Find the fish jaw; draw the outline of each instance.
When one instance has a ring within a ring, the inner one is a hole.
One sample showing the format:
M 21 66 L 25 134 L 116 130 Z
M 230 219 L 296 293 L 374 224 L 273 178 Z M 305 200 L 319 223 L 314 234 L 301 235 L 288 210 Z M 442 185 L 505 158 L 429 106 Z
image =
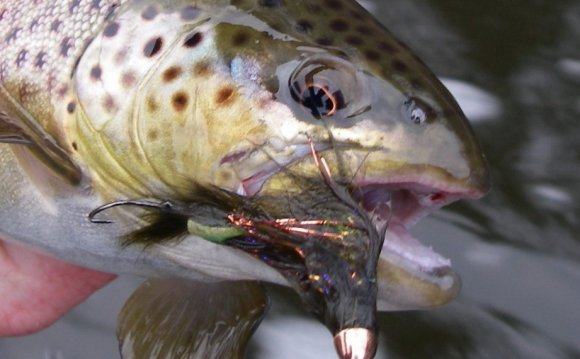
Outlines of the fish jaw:
M 449 260 L 423 244 L 409 233 L 410 228 L 426 216 L 444 206 L 459 200 L 480 198 L 488 191 L 487 166 L 471 168 L 463 179 L 455 177 L 443 168 L 434 166 L 406 164 L 391 160 L 389 151 L 366 152 L 359 149 L 349 149 L 347 144 L 337 145 L 337 149 L 331 149 L 329 143 L 311 146 L 321 153 L 338 182 L 342 171 L 347 173 L 345 183 L 350 186 L 353 199 L 372 216 L 377 216 L 388 223 L 384 236 L 384 242 L 377 267 L 378 287 L 378 310 L 389 310 L 427 309 L 445 304 L 453 300 L 459 292 L 461 285 L 460 277 L 454 271 Z M 307 144 L 294 145 L 292 152 L 297 158 L 291 162 L 288 156 L 261 166 L 251 164 L 259 157 L 246 153 L 243 157 L 229 156 L 222 161 L 222 165 L 234 166 L 243 174 L 237 188 L 239 194 L 250 196 L 286 193 L 287 197 L 300 188 L 293 188 L 295 176 L 320 176 L 312 156 L 298 157 L 309 150 Z M 275 158 L 274 147 L 264 145 L 256 152 L 269 153 L 264 158 Z

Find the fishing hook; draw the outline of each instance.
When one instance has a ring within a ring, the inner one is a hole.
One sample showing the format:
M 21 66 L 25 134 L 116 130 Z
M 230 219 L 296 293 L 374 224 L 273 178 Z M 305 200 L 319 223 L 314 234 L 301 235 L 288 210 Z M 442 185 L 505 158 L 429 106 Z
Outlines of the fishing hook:
M 105 219 L 96 219 L 95 217 L 101 213 L 116 207 L 127 206 L 132 206 L 150 209 L 159 211 L 163 213 L 179 215 L 185 215 L 186 210 L 181 206 L 177 206 L 173 203 L 169 201 L 157 202 L 145 200 L 119 200 L 100 206 L 89 213 L 88 218 L 91 223 L 98 224 L 109 224 L 114 223 L 114 221 Z

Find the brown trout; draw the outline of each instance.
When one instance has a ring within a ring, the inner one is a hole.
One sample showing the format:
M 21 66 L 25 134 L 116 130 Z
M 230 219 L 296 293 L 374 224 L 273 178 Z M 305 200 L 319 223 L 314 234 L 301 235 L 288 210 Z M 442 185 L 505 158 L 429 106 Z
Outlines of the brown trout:
M 434 210 L 459 199 L 481 197 L 489 188 L 486 162 L 475 136 L 457 103 L 426 66 L 354 0 L 55 0 L 51 1 L 9 0 L 0 3 L 0 222 L 0 237 L 9 244 L 17 242 L 77 265 L 111 273 L 132 273 L 151 278 L 128 301 L 119 317 L 119 336 L 123 358 L 243 358 L 246 343 L 265 312 L 267 300 L 259 281 L 289 285 L 298 292 L 308 309 L 333 333 L 340 358 L 373 358 L 376 348 L 376 310 L 428 309 L 454 299 L 461 285 L 448 260 L 424 246 L 407 232 L 410 226 Z

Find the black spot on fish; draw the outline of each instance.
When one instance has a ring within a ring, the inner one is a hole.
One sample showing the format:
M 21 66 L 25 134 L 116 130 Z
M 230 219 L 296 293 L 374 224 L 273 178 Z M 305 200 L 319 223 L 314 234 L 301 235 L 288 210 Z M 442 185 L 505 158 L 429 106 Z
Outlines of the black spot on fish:
M 81 0 L 73 0 L 70 2 L 69 9 L 69 13 L 71 14 L 79 7 Z
M 67 105 L 67 112 L 70 114 L 74 113 L 74 112 L 76 108 L 76 104 L 73 102 L 69 102 Z
M 180 11 L 180 15 L 182 20 L 189 21 L 194 20 L 200 16 L 201 10 L 198 8 L 194 6 L 187 6 Z
M 190 48 L 196 47 L 201 41 L 202 41 L 203 37 L 202 33 L 197 32 L 192 34 L 187 35 L 185 39 L 184 40 L 183 46 Z
M 103 34 L 106 37 L 111 38 L 115 36 L 116 36 L 119 30 L 120 26 L 117 22 L 114 22 L 105 27 Z
M 66 37 L 61 41 L 60 48 L 60 55 L 64 57 L 68 57 L 70 53 L 71 48 L 74 46 L 74 40 L 70 37 Z
M 96 65 L 91 68 L 90 75 L 91 79 L 92 79 L 96 81 L 100 80 L 102 75 L 102 70 L 100 66 L 98 65 Z
M 179 91 L 172 96 L 172 104 L 174 109 L 178 112 L 182 112 L 186 107 L 189 101 L 188 95 L 185 92 Z
M 35 31 L 37 30 L 40 23 L 39 19 L 38 18 L 34 18 L 29 25 L 29 30 L 31 31 Z
M 159 53 L 162 48 L 163 44 L 163 41 L 161 37 L 157 37 L 148 41 L 145 46 L 143 50 L 143 54 L 147 57 L 152 57 Z
M 59 32 L 59 30 L 62 24 L 62 21 L 58 20 L 54 20 L 51 24 L 50 29 L 51 32 Z
M 330 28 L 335 31 L 338 32 L 343 32 L 348 30 L 349 28 L 349 24 L 345 21 L 341 19 L 335 19 L 330 22 Z
M 68 90 L 68 87 L 65 83 L 58 88 L 56 92 L 59 99 L 62 99 L 67 94 Z
M 354 46 L 358 46 L 364 43 L 364 41 L 361 37 L 354 35 L 350 35 L 345 38 L 347 43 Z
M 357 20 L 361 21 L 365 21 L 366 19 L 364 14 L 360 11 L 355 10 L 351 10 L 349 13 L 351 17 Z
M 303 19 L 304 20 L 299 20 L 296 24 L 296 30 L 303 33 L 309 33 L 313 30 L 314 26 L 309 20 Z
M 154 5 L 150 5 L 142 12 L 141 17 L 145 20 L 153 20 L 158 14 L 158 12 Z
M 249 34 L 243 31 L 238 31 L 232 38 L 232 45 L 236 47 L 242 46 L 246 44 L 250 39 L 250 38 Z
M 95 10 L 99 10 L 102 6 L 101 5 L 101 0 L 92 0 L 91 5 L 91 9 Z
M 15 62 L 18 67 L 22 67 L 26 61 L 28 57 L 28 53 L 27 51 L 23 49 L 18 54 Z
M 342 2 L 338 0 L 325 0 L 324 2 L 326 7 L 328 7 L 332 9 L 333 10 L 342 10 L 344 7 Z
M 368 50 L 364 52 L 365 58 L 371 61 L 377 61 L 381 58 L 380 54 L 376 51 L 372 50 Z
M 281 0 L 260 0 L 259 2 L 260 6 L 267 7 L 279 7 L 282 5 Z
M 72 142 L 72 143 L 71 145 L 74 151 L 78 151 L 78 146 L 76 142 Z
M 12 30 L 6 37 L 5 40 L 7 43 L 11 43 L 15 41 L 17 39 L 18 35 L 21 30 L 21 28 L 17 27 L 13 29 Z
M 409 68 L 408 67 L 405 63 L 398 59 L 394 59 L 391 64 L 391 65 L 395 71 L 400 72 L 404 72 L 408 71 Z
M 378 49 L 388 54 L 393 54 L 397 52 L 397 48 L 393 46 L 393 45 L 383 41 L 384 42 L 381 42 L 377 45 Z
M 46 63 L 47 53 L 43 51 L 41 51 L 36 55 L 34 66 L 39 69 L 42 69 Z

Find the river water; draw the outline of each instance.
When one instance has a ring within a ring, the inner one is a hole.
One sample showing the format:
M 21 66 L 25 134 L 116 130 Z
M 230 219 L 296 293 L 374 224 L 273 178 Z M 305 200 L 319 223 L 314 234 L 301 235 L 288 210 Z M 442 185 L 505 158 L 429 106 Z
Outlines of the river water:
M 449 87 L 462 105 L 480 138 L 491 165 L 494 190 L 483 200 L 456 204 L 427 218 L 414 229 L 415 235 L 449 258 L 464 280 L 460 298 L 446 308 L 425 312 L 382 313 L 380 317 L 381 339 L 378 358 L 580 358 L 580 1 L 568 0 L 368 0 L 363 3 L 420 56 Z M 48 330 L 29 337 L 0 340 L 0 359 L 116 359 L 115 317 L 123 302 L 139 282 L 138 278 L 122 277 L 77 308 Z M 293 293 L 272 287 L 272 310 L 256 334 L 250 348 L 249 358 L 334 358 L 330 336 L 323 327 L 304 313 Z

